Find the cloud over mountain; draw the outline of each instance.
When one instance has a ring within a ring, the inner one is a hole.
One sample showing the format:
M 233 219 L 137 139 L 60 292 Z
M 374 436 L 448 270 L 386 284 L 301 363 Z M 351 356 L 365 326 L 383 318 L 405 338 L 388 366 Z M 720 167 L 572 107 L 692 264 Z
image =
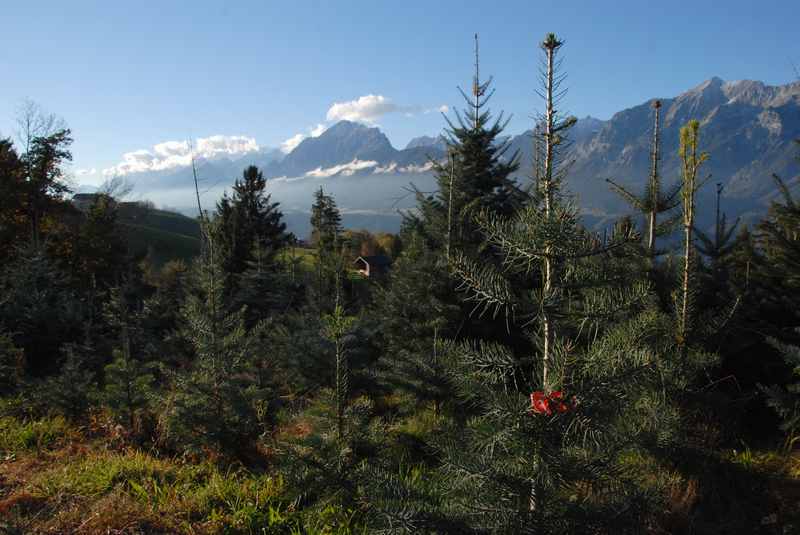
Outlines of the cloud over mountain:
M 309 128 L 310 134 L 308 135 L 301 133 L 295 135 L 282 142 L 279 149 L 285 154 L 289 154 L 291 152 L 305 139 L 309 137 L 317 137 L 327 130 L 327 125 L 320 123 L 313 127 Z
M 329 109 L 326 117 L 328 121 L 336 121 L 345 120 L 373 124 L 385 115 L 393 113 L 402 113 L 409 117 L 417 113 L 422 113 L 426 114 L 436 112 L 446 113 L 449 108 L 445 105 L 428 108 L 417 105 L 401 105 L 396 103 L 391 99 L 382 95 L 369 94 L 350 101 L 334 103 Z
M 124 153 L 121 162 L 102 171 L 105 177 L 121 176 L 133 173 L 164 170 L 189 165 L 192 157 L 192 149 L 188 141 L 166 141 L 155 145 L 150 149 L 142 149 Z M 212 159 L 217 157 L 242 155 L 258 151 L 260 147 L 254 138 L 243 136 L 233 136 L 216 135 L 197 139 L 193 151 L 196 158 Z
M 328 121 L 334 121 L 345 120 L 372 123 L 388 113 L 408 111 L 406 108 L 395 103 L 390 99 L 382 95 L 377 95 L 369 94 L 350 101 L 334 103 L 329 109 L 326 117 Z

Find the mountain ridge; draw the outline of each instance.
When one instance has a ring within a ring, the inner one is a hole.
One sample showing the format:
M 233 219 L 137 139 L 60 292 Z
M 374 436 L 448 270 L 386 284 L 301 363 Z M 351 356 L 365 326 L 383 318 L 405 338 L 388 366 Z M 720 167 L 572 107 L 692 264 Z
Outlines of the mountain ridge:
M 567 181 L 567 190 L 574 194 L 584 211 L 611 217 L 631 212 L 621 199 L 608 189 L 605 179 L 610 178 L 636 191 L 642 188 L 649 173 L 654 100 L 662 103 L 660 172 L 665 184 L 679 179 L 678 140 L 680 127 L 692 118 L 701 121 L 700 146 L 712 155 L 703 170 L 724 186 L 723 207 L 731 216 L 763 213 L 776 192 L 771 175 L 776 174 L 790 181 L 798 179 L 795 139 L 800 138 L 800 82 L 774 86 L 751 80 L 725 81 L 718 77 L 712 77 L 676 96 L 653 98 L 617 112 L 605 121 L 589 116 L 578 120 L 571 132 L 572 144 L 570 159 L 574 160 Z M 209 184 L 230 185 L 246 165 L 258 165 L 269 179 L 278 178 L 328 180 L 349 177 L 381 177 L 395 181 L 398 191 L 415 175 L 431 173 L 431 160 L 442 160 L 447 151 L 441 136 L 421 136 L 413 139 L 402 149 L 397 149 L 378 127 L 340 120 L 318 136 L 305 139 L 287 155 L 270 148 L 237 157 L 198 161 L 197 169 L 205 187 Z M 153 190 L 188 187 L 192 182 L 191 168 L 176 169 L 132 175 L 137 187 Z M 508 138 L 508 157 L 518 151 L 521 165 L 516 177 L 523 182 L 531 176 L 532 154 L 531 130 Z M 704 208 L 713 195 L 714 187 L 701 189 L 699 201 Z M 348 208 L 348 198 L 339 199 L 341 207 Z

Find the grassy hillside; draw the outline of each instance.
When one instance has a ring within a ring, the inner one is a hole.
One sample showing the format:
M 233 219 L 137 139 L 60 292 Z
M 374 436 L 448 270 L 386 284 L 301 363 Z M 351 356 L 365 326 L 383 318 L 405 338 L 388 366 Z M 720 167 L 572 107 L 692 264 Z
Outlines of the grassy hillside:
M 189 260 L 198 254 L 200 249 L 200 227 L 196 220 L 177 213 L 151 208 L 138 203 L 120 203 L 118 215 L 120 224 L 125 230 L 129 245 L 134 253 L 143 254 L 149 250 L 156 265 L 162 265 L 170 260 L 176 259 Z
M 93 535 L 117 534 L 246 534 L 269 533 L 289 535 L 295 533 L 342 535 L 364 532 L 355 526 L 353 512 L 326 508 L 298 511 L 287 498 L 285 484 L 280 477 L 241 468 L 222 468 L 210 458 L 174 458 L 131 447 L 112 425 L 98 417 L 89 428 L 80 428 L 59 417 L 28 420 L 0 416 L 0 533 L 12 535 L 53 533 Z

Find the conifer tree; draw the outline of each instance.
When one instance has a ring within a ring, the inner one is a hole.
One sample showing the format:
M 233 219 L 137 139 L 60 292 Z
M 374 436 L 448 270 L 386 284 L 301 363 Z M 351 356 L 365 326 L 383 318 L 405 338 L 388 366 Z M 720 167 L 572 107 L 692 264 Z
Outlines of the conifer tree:
M 795 326 L 800 318 L 795 305 L 800 297 L 800 234 L 800 205 L 785 182 L 780 177 L 773 175 L 781 197 L 779 202 L 773 202 L 767 218 L 760 222 L 757 228 L 756 239 L 764 258 L 758 273 L 764 279 L 760 282 L 770 287 L 767 297 L 774 305 L 780 306 L 790 314 L 786 319 L 791 318 L 790 325 Z M 800 149 L 800 139 L 797 145 Z
M 518 154 L 508 154 L 509 142 L 501 139 L 501 135 L 508 123 L 502 112 L 493 120 L 488 104 L 495 91 L 491 87 L 493 79 L 481 80 L 478 50 L 478 38 L 476 34 L 475 39 L 475 68 L 470 95 L 458 88 L 467 106 L 462 113 L 456 112 L 454 121 L 445 116 L 448 127 L 443 135 L 447 145 L 448 159 L 444 162 L 432 161 L 438 187 L 435 196 L 425 197 L 421 192 L 417 193 L 420 216 L 409 216 L 416 220 L 432 248 L 440 250 L 451 249 L 480 249 L 480 235 L 472 221 L 472 215 L 483 209 L 509 216 L 519 200 L 520 193 L 512 177 L 519 167 Z
M 310 430 L 298 436 L 284 437 L 280 442 L 285 472 L 289 478 L 298 502 L 305 504 L 330 505 L 340 510 L 356 509 L 365 500 L 364 487 L 367 465 L 376 454 L 381 434 L 373 419 L 373 402 L 365 396 L 356 396 L 351 381 L 351 351 L 358 341 L 355 317 L 347 315 L 337 297 L 332 312 L 322 317 L 320 336 L 330 344 L 324 354 L 329 357 L 327 365 L 333 376 L 332 388 L 319 389 L 310 404 L 300 415 Z
M 794 382 L 789 384 L 785 388 L 775 385 L 767 387 L 759 385 L 760 390 L 767 396 L 767 403 L 778 415 L 782 419 L 781 428 L 786 434 L 785 445 L 786 451 L 791 452 L 795 444 L 800 442 L 800 346 L 783 343 L 774 338 L 769 338 L 770 344 L 780 351 L 786 363 L 792 372 Z M 800 328 L 795 330 L 795 337 L 800 339 Z
M 303 287 L 299 280 L 292 277 L 291 267 L 279 266 L 275 263 L 275 259 L 270 259 L 270 254 L 257 245 L 251 259 L 247 263 L 246 269 L 238 277 L 238 288 L 233 297 L 235 305 L 247 307 L 247 325 L 255 325 L 260 320 L 265 319 L 278 312 L 286 312 L 295 304 L 301 302 L 301 294 Z
M 25 352 L 26 373 L 36 377 L 42 377 L 57 371 L 59 367 L 59 355 L 65 343 L 76 341 L 82 333 L 84 316 L 80 301 L 73 290 L 68 275 L 44 249 L 29 243 L 17 249 L 12 260 L 0 273 L 0 324 L 13 335 L 14 344 Z
M 4 332 L 0 331 L 0 396 L 6 397 L 16 394 L 24 379 L 24 352 L 19 348 L 15 346 L 11 336 Z
M 682 181 L 681 196 L 683 211 L 683 228 L 684 232 L 683 245 L 684 250 L 683 254 L 682 281 L 679 299 L 678 321 L 677 328 L 677 340 L 681 353 L 685 358 L 692 333 L 694 309 L 694 299 L 696 290 L 694 286 L 695 260 L 694 231 L 695 213 L 695 196 L 697 191 L 702 184 L 702 180 L 698 178 L 698 173 L 701 166 L 708 158 L 708 154 L 699 150 L 699 121 L 691 120 L 680 130 L 680 143 L 679 154 L 682 165 Z
M 69 192 L 69 188 L 62 180 L 64 176 L 63 164 L 72 160 L 72 155 L 68 148 L 72 142 L 70 129 L 62 129 L 47 135 L 34 137 L 28 151 L 22 155 L 23 162 L 28 172 L 26 194 L 26 207 L 31 228 L 31 240 L 36 245 L 40 244 L 42 219 L 55 202 L 64 194 Z
M 477 261 L 497 264 L 498 260 L 472 217 L 481 211 L 501 215 L 510 215 L 523 204 L 524 197 L 513 177 L 519 165 L 518 154 L 509 154 L 509 143 L 500 138 L 507 123 L 502 113 L 494 120 L 488 106 L 493 93 L 492 78 L 481 79 L 477 34 L 475 40 L 475 61 L 471 93 L 460 90 L 466 108 L 452 120 L 445 117 L 448 125 L 443 136 L 447 144 L 448 160 L 433 163 L 438 188 L 435 194 L 427 196 L 417 191 L 417 212 L 406 214 L 401 241 L 412 245 L 403 252 L 389 278 L 388 290 L 379 297 L 380 318 L 393 328 L 385 329 L 387 346 L 383 362 L 386 380 L 404 391 L 412 393 L 423 404 L 432 403 L 435 412 L 454 402 L 443 369 L 443 362 L 438 345 L 442 340 L 462 337 L 466 334 L 479 338 L 491 338 L 504 329 L 502 322 L 477 321 L 471 313 L 472 305 L 462 301 L 455 291 L 457 283 L 450 275 L 450 260 L 457 250 Z
M 621 185 L 609 179 L 606 180 L 618 194 L 635 209 L 641 213 L 645 219 L 647 227 L 647 236 L 646 249 L 647 255 L 651 262 L 651 270 L 653 260 L 660 252 L 656 244 L 657 237 L 662 236 L 670 232 L 677 221 L 676 217 L 669 216 L 669 214 L 680 202 L 679 195 L 681 187 L 679 182 L 665 191 L 662 185 L 659 171 L 660 153 L 660 114 L 661 104 L 660 100 L 655 100 L 652 105 L 654 112 L 653 136 L 651 146 L 651 167 L 648 181 L 642 194 L 636 195 Z M 659 223 L 658 219 L 661 214 L 668 215 L 667 219 Z
M 323 317 L 323 336 L 334 345 L 335 370 L 334 383 L 336 411 L 336 429 L 337 439 L 341 440 L 344 435 L 344 414 L 349 394 L 349 367 L 347 355 L 346 338 L 353 326 L 354 318 L 345 316 L 343 306 L 337 301 L 333 313 Z
M 733 224 L 729 225 L 725 213 L 720 211 L 720 199 L 724 186 L 718 182 L 716 194 L 716 207 L 714 233 L 710 235 L 697 228 L 693 229 L 697 240 L 697 249 L 706 261 L 701 263 L 701 268 L 705 276 L 702 286 L 702 292 L 719 305 L 724 304 L 720 298 L 727 298 L 733 289 L 730 285 L 734 258 L 734 254 L 739 246 L 735 233 L 739 222 L 738 218 Z
M 0 139 L 0 263 L 6 263 L 11 257 L 14 247 L 20 244 L 26 231 L 25 202 L 25 193 L 26 187 L 24 166 L 12 142 L 8 139 Z
M 401 255 L 394 264 L 386 288 L 378 288 L 374 312 L 381 326 L 385 342 L 386 354 L 382 361 L 382 379 L 392 388 L 411 394 L 416 403 L 423 405 L 432 404 L 434 412 L 437 416 L 446 405 L 454 401 L 453 391 L 449 384 L 443 355 L 439 346 L 442 340 L 456 337 L 462 312 L 458 302 L 454 300 L 449 275 L 445 270 L 434 268 L 441 259 L 441 252 L 432 250 L 425 246 L 423 239 L 418 233 L 411 231 L 404 233 L 407 243 Z
M 148 408 L 154 397 L 154 377 L 155 365 L 149 358 L 152 352 L 152 347 L 147 338 L 143 328 L 143 313 L 135 306 L 131 306 L 129 293 L 133 290 L 128 283 L 122 287 L 113 289 L 105 310 L 105 315 L 109 324 L 117 331 L 119 338 L 117 348 L 113 350 L 112 362 L 105 366 L 103 400 L 120 422 L 128 426 L 129 433 L 136 430 L 137 414 Z
M 652 307 L 647 288 L 641 284 L 608 283 L 606 252 L 626 246 L 632 238 L 625 234 L 606 244 L 580 227 L 577 212 L 562 192 L 569 129 L 576 119 L 562 116 L 557 108 L 563 77 L 558 71 L 558 53 L 564 42 L 549 33 L 541 44 L 545 57 L 543 79 L 546 110 L 537 127 L 537 180 L 531 201 L 509 218 L 483 210 L 474 219 L 485 240 L 503 256 L 499 267 L 476 263 L 463 253 L 454 255 L 453 268 L 467 297 L 479 311 L 505 318 L 510 341 L 523 334 L 529 344 L 477 341 L 454 342 L 449 353 L 450 376 L 463 403 L 476 407 L 476 416 L 440 443 L 444 481 L 451 516 L 477 532 L 512 533 L 589 532 L 635 532 L 649 501 L 618 462 L 620 452 L 639 450 L 654 442 L 660 425 L 667 441 L 670 414 L 656 393 L 659 350 L 645 334 L 665 331 L 664 320 Z
M 225 270 L 230 273 L 239 274 L 248 268 L 248 262 L 255 260 L 259 261 L 262 268 L 275 269 L 275 258 L 279 250 L 288 244 L 288 235 L 277 203 L 271 202 L 270 195 L 265 193 L 266 182 L 261 171 L 256 166 L 249 166 L 243 172 L 242 179 L 235 181 L 230 199 L 225 193 L 217 205 L 218 216 L 221 220 L 220 227 L 222 231 L 217 238 L 219 253 L 225 256 Z M 254 252 L 258 252 L 259 258 L 254 257 Z
M 63 359 L 60 368 L 57 373 L 38 382 L 33 390 L 30 401 L 31 405 L 40 407 L 42 412 L 54 412 L 76 420 L 84 416 L 92 404 L 92 400 L 96 397 L 96 382 L 94 374 L 89 365 L 92 355 L 92 348 L 83 344 L 67 343 L 62 348 Z
M 311 242 L 316 246 L 317 252 L 315 262 L 315 283 L 312 289 L 316 306 L 321 315 L 328 311 L 333 310 L 333 303 L 344 274 L 345 246 L 342 235 L 341 215 L 332 196 L 326 195 L 321 187 L 315 194 L 315 199 L 311 213 Z
M 244 310 L 230 311 L 224 293 L 226 275 L 214 239 L 218 231 L 219 219 L 210 220 L 203 219 L 205 242 L 202 255 L 195 264 L 194 287 L 187 295 L 181 314 L 184 325 L 183 334 L 192 348 L 195 358 L 188 372 L 177 376 L 171 416 L 171 429 L 188 442 L 187 447 L 211 446 L 235 455 L 246 455 L 262 430 L 259 417 L 259 407 L 263 406 L 263 395 L 254 379 L 252 354 L 257 340 L 258 326 L 252 330 L 245 329 Z

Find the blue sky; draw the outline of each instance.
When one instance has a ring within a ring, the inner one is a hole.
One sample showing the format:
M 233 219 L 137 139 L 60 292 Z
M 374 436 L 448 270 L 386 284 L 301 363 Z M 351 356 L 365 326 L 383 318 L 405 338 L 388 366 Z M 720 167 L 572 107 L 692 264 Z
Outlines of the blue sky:
M 97 169 L 97 175 L 85 181 L 99 180 L 101 170 L 121 162 L 122 154 L 143 149 L 151 151 L 158 143 L 213 136 L 247 136 L 263 147 L 276 147 L 296 134 L 309 135 L 312 129 L 341 116 L 357 117 L 363 107 L 378 111 L 371 118 L 399 148 L 415 135 L 439 133 L 445 123 L 435 108 L 461 104 L 455 85 L 468 86 L 472 70 L 472 34 L 480 33 L 482 72 L 495 75 L 494 109 L 514 114 L 508 133 L 525 131 L 540 105 L 535 96 L 538 41 L 550 30 L 566 39 L 564 54 L 570 92 L 565 105 L 575 115 L 608 118 L 615 112 L 658 96 L 673 96 L 715 75 L 727 80 L 758 79 L 774 85 L 794 80 L 793 63 L 800 65 L 797 1 L 658 2 L 619 0 L 614 2 L 520 1 L 516 2 L 384 1 L 142 2 L 6 2 L 0 20 L 0 135 L 13 135 L 15 110 L 26 97 L 63 117 L 73 130 L 75 169 Z M 333 104 L 353 101 L 372 94 L 374 98 L 329 114 Z

